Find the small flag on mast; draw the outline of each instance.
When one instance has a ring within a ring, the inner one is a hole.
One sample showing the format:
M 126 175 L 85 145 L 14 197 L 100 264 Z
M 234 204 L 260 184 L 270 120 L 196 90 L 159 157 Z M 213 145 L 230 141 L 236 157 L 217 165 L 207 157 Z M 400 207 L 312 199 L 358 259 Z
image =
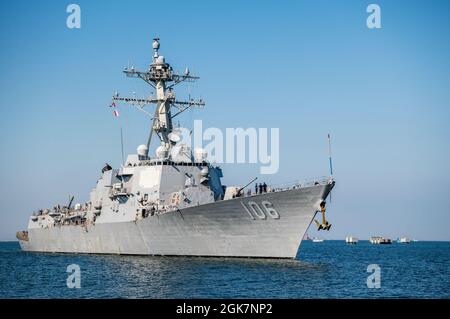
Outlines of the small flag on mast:
M 114 108 L 113 113 L 113 114 L 115 117 L 119 117 L 119 112 L 115 109 L 116 105 L 114 101 L 112 101 L 112 102 L 109 106 L 110 108 Z

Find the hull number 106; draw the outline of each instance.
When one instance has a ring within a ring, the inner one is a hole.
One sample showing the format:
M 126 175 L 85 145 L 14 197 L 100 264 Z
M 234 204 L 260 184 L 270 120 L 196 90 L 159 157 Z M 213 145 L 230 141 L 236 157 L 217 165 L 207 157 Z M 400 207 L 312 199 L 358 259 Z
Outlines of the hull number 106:
M 245 205 L 242 201 L 241 204 L 252 220 L 259 219 L 264 220 L 268 218 L 269 217 L 275 219 L 279 219 L 280 217 L 279 213 L 277 211 L 273 206 L 271 202 L 267 201 L 262 201 L 260 205 L 254 201 L 248 201 Z

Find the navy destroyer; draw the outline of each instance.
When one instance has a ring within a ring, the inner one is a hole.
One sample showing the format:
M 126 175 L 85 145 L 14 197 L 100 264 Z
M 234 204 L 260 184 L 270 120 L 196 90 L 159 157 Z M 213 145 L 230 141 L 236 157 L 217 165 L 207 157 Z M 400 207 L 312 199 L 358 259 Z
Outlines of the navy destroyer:
M 202 149 L 192 149 L 182 142 L 179 134 L 173 124 L 173 118 L 188 108 L 206 105 L 202 100 L 178 101 L 172 88 L 177 84 L 198 79 L 187 70 L 182 74 L 177 74 L 159 53 L 160 42 L 157 38 L 153 40 L 153 59 L 147 71 L 141 72 L 132 67 L 123 69 L 126 76 L 143 80 L 155 90 L 155 95 L 150 98 L 121 97 L 117 93 L 112 96 L 113 103 L 130 103 L 144 112 L 144 106 L 155 105 L 147 144 L 138 146 L 136 154 L 129 155 L 121 167 L 116 169 L 106 164 L 86 203 L 72 205 L 73 197 L 68 205 L 39 210 L 30 216 L 27 229 L 16 234 L 23 251 L 111 254 L 207 256 L 290 258 L 295 258 L 303 237 L 313 220 L 319 229 L 329 230 L 331 226 L 325 218 L 325 201 L 335 183 L 332 176 L 282 188 L 271 188 L 256 192 L 244 191 L 243 187 L 222 185 L 221 180 L 223 176 L 220 167 L 210 163 L 206 152 Z M 160 143 L 152 156 L 148 154 L 153 135 L 158 136 Z M 320 222 L 314 219 L 317 213 L 322 215 Z

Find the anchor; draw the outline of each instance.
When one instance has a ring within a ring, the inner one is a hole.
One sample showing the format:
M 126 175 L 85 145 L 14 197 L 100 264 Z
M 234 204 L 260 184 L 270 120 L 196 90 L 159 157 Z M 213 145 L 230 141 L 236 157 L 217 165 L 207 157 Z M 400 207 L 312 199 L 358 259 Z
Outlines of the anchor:
M 321 230 L 325 230 L 329 231 L 331 227 L 331 224 L 326 220 L 325 213 L 326 211 L 325 206 L 326 202 L 324 201 L 323 200 L 320 204 L 321 211 L 322 217 L 322 223 L 320 223 L 316 220 L 314 220 L 317 226 L 319 231 Z

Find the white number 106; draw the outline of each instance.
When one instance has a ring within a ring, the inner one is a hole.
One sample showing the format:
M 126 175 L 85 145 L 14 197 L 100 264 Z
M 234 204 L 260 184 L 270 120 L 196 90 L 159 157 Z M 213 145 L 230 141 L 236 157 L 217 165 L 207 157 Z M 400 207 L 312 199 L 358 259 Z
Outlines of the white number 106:
M 249 201 L 246 206 L 242 201 L 241 204 L 246 211 L 253 220 L 257 219 L 255 218 L 262 219 L 266 219 L 268 216 L 274 219 L 279 219 L 280 215 L 269 201 L 263 201 L 261 202 L 261 206 L 257 203 L 253 201 Z

